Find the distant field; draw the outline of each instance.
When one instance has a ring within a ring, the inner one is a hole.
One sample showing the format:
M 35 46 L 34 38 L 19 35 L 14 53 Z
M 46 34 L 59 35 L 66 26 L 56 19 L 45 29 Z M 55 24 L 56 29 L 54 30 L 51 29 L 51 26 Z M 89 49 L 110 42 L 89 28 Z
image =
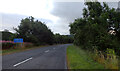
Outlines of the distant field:
M 104 66 L 96 62 L 89 56 L 87 52 L 73 45 L 72 45 L 68 47 L 67 50 L 67 56 L 68 64 L 68 68 L 73 69 L 104 69 Z

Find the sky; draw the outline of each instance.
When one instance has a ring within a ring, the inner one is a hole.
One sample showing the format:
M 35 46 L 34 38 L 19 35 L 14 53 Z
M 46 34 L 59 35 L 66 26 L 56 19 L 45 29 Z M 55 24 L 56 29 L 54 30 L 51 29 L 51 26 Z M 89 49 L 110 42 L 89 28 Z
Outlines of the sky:
M 74 19 L 82 17 L 82 10 L 85 6 L 84 5 L 84 0 L 1 0 L 0 5 L 0 31 L 5 30 L 3 29 L 7 29 L 11 32 L 16 32 L 12 29 L 14 28 L 12 27 L 17 28 L 18 25 L 20 25 L 20 21 L 25 18 L 31 16 L 35 17 L 34 18 L 39 20 L 40 21 L 45 22 L 45 23 L 48 27 L 53 33 L 59 33 L 63 35 L 67 35 L 70 34 L 69 31 L 70 27 L 69 29 L 69 24 L 74 21 Z M 112 0 L 109 0 L 110 3 L 107 4 L 112 8 L 112 7 L 117 8 L 118 6 L 117 2 L 120 0 L 113 0 L 116 2 L 112 2 Z M 108 2 L 107 0 L 105 1 Z

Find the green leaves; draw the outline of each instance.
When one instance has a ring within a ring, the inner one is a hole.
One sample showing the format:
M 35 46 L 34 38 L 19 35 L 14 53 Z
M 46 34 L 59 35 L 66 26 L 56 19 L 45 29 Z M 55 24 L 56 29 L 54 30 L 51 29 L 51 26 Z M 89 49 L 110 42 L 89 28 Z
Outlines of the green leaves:
M 38 45 L 43 44 L 53 44 L 54 40 L 53 41 L 53 36 L 54 36 L 50 29 L 48 29 L 48 28 L 45 24 L 40 21 L 36 20 L 36 22 L 33 17 L 29 17 L 29 18 L 22 19 L 20 25 L 18 26 L 18 30 L 16 27 L 17 37 L 22 38 L 23 38 L 25 42 L 30 42 L 34 43 Z
M 73 43 L 73 36 L 71 35 L 65 35 L 55 34 L 54 37 L 54 42 L 57 44 L 62 44 L 69 43 Z
M 118 48 L 120 48 L 118 44 L 120 41 L 120 36 L 119 38 L 120 32 L 118 29 L 120 29 L 119 25 L 120 23 L 120 13 L 115 10 L 114 8 L 110 9 L 107 4 L 103 2 L 103 6 L 101 3 L 97 2 L 86 2 L 85 4 L 87 7 L 83 9 L 83 18 L 74 19 L 76 20 L 71 24 L 70 25 L 70 30 L 71 34 L 74 34 L 74 44 L 82 46 L 81 45 L 86 49 L 87 47 L 87 49 L 91 49 L 95 46 L 98 48 L 96 49 L 102 50 L 106 50 L 108 48 L 115 49 L 116 52 Z M 116 35 L 112 35 L 108 33 L 111 27 L 115 27 Z

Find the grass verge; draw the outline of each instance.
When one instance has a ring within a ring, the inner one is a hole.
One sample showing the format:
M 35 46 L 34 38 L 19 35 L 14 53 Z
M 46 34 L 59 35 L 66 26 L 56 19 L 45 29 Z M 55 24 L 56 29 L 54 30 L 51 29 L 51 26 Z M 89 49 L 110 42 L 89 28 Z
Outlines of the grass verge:
M 72 45 L 68 47 L 67 50 L 67 59 L 68 63 L 66 64 L 68 64 L 68 68 L 71 69 L 104 69 L 104 66 L 103 65 L 96 62 L 89 56 L 87 52 L 73 45 Z
M 37 48 L 49 46 L 50 45 L 46 45 L 42 46 L 35 46 L 31 47 L 27 48 L 29 47 L 25 48 L 12 48 L 10 49 L 0 50 L 0 55 L 5 55 L 13 53 L 20 52 L 28 50 L 35 49 Z
M 60 44 L 55 44 L 53 45 L 46 45 L 36 46 L 30 47 L 18 48 L 14 48 L 2 50 L 0 50 L 0 55 L 5 55 L 14 53 L 19 52 L 20 52 L 33 49 L 37 49 L 38 48 L 51 46 L 62 45 Z

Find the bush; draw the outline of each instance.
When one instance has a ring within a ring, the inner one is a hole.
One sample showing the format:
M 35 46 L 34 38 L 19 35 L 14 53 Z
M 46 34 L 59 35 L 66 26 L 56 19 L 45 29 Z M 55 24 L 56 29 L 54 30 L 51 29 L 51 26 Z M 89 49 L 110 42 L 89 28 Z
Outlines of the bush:
M 23 43 L 24 47 L 28 48 L 34 46 L 32 43 Z
M 53 44 L 54 38 L 53 39 L 54 35 L 53 32 L 47 27 L 45 23 L 41 23 L 43 22 L 36 20 L 35 22 L 35 20 L 32 16 L 21 20 L 21 22 L 19 26 L 17 27 L 19 28 L 15 28 L 15 30 L 17 34 L 17 38 L 23 38 L 25 42 L 30 42 L 35 44 L 36 45 L 49 44 Z
M 15 45 L 15 43 L 2 43 L 2 49 L 9 49 L 14 47 Z
M 119 63 L 118 58 L 119 56 L 116 55 L 114 50 L 112 49 L 107 49 L 106 52 L 99 51 L 95 49 L 94 52 L 89 53 L 92 54 L 93 59 L 101 64 L 103 64 L 106 69 L 118 69 L 119 68 L 118 65 L 118 61 Z
M 0 41 L 2 45 L 2 48 L 0 49 L 4 49 L 17 48 L 26 48 L 34 46 L 33 43 L 24 42 L 21 47 L 21 43 L 15 43 L 12 41 Z

